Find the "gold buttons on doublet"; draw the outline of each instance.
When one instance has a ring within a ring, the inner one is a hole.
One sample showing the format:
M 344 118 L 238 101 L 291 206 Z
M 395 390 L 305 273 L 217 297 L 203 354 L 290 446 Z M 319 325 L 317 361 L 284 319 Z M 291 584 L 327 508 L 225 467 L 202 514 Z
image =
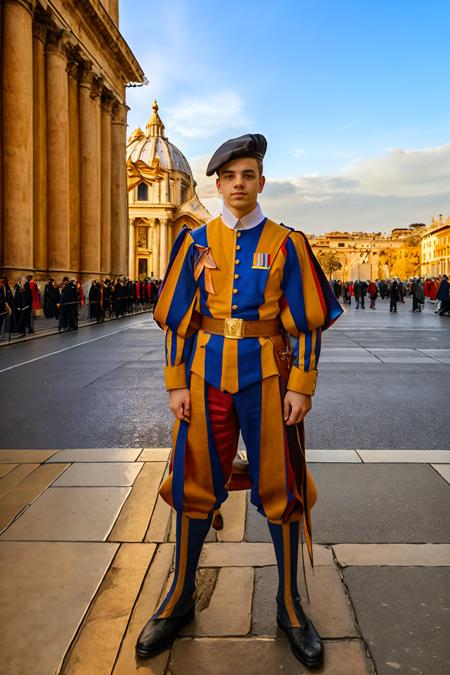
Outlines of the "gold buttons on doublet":
M 239 244 L 237 245 L 236 246 L 236 250 L 240 250 L 241 248 Z
M 239 274 L 235 274 L 234 277 L 235 279 L 239 279 L 240 275 Z
M 239 237 L 241 236 L 241 232 L 237 232 L 236 236 Z
M 238 307 L 235 303 L 234 305 L 233 303 L 232 308 L 234 310 L 238 309 Z
M 238 259 L 236 259 L 235 262 L 236 265 L 240 264 L 240 260 Z
M 238 293 L 238 289 L 234 288 L 233 290 L 233 294 L 237 294 Z

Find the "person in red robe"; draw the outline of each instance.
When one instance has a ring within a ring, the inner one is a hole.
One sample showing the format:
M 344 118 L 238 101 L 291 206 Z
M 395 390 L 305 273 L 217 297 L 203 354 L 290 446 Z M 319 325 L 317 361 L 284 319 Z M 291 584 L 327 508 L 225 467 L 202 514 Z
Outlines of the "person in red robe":
M 42 315 L 43 311 L 41 303 L 41 300 L 39 288 L 37 284 L 34 280 L 32 275 L 28 275 L 26 278 L 28 282 L 29 288 L 31 292 L 32 298 L 32 311 L 33 317 L 37 318 Z

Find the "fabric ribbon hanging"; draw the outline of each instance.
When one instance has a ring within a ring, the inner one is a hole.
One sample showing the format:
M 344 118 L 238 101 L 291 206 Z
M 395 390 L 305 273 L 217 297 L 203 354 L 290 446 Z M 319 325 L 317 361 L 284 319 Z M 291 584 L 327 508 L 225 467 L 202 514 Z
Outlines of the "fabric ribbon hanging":
M 196 244 L 199 254 L 194 267 L 194 278 L 196 282 L 204 270 L 204 282 L 206 291 L 211 294 L 216 294 L 214 288 L 212 278 L 212 269 L 218 269 L 210 250 L 210 247 L 206 247 Z

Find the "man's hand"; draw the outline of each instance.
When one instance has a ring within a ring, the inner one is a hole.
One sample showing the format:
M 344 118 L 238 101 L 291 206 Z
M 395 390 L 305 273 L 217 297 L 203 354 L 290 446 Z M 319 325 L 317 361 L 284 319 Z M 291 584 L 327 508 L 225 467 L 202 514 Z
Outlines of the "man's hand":
M 287 425 L 292 425 L 301 422 L 312 407 L 311 397 L 312 396 L 288 390 L 284 399 L 284 420 Z
M 178 420 L 183 420 L 190 423 L 190 393 L 188 388 L 179 388 L 177 389 L 170 390 L 169 395 L 169 408 Z

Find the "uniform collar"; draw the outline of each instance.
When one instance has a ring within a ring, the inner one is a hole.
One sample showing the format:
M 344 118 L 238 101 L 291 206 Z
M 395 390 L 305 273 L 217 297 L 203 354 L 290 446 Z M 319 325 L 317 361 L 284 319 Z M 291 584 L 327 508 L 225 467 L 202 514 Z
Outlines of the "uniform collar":
M 224 204 L 221 216 L 223 222 L 228 228 L 241 230 L 246 229 L 250 229 L 260 224 L 264 218 L 264 215 L 258 202 L 256 208 L 241 218 L 240 219 L 236 218 Z

